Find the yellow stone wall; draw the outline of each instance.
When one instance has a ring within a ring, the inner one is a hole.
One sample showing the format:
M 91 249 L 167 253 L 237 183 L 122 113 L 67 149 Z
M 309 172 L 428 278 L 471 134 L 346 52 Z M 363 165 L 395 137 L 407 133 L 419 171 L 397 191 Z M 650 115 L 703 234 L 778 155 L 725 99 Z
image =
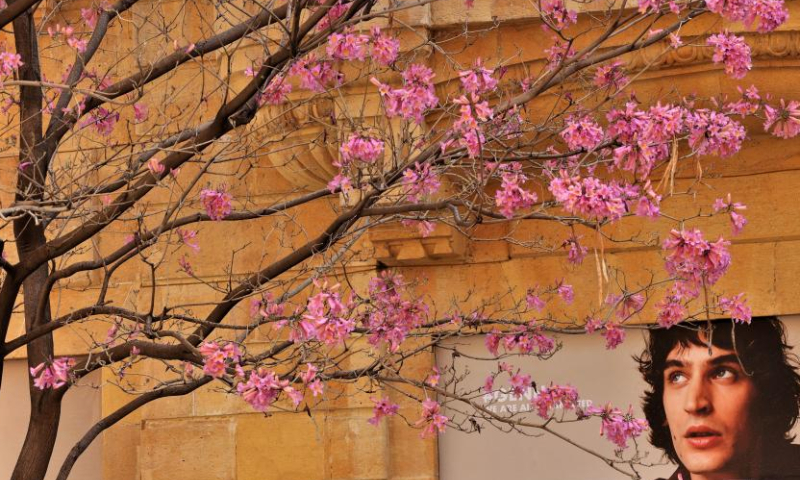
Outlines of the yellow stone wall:
M 389 393 L 408 418 L 395 417 L 375 428 L 365 421 L 371 416 L 370 394 L 351 384 L 343 387 L 346 395 L 305 412 L 256 414 L 240 398 L 219 392 L 213 384 L 184 397 L 163 399 L 148 405 L 102 434 L 103 478 L 118 480 L 279 480 L 429 480 L 437 478 L 436 440 L 419 440 L 419 431 L 408 427 L 417 417 L 417 406 L 398 393 Z M 792 314 L 800 312 L 796 283 L 800 275 L 800 205 L 795 192 L 800 188 L 800 141 L 779 141 L 763 135 L 755 124 L 745 149 L 733 158 L 704 163 L 704 182 L 696 196 L 672 199 L 665 210 L 676 216 L 689 215 L 731 191 L 747 206 L 748 228 L 732 242 L 734 265 L 718 287 L 730 293 L 746 292 L 755 314 Z M 426 295 L 446 306 L 454 294 L 474 291 L 477 300 L 562 278 L 573 284 L 584 308 L 596 306 L 602 296 L 596 261 L 590 256 L 581 268 L 566 267 L 563 250 L 554 249 L 570 232 L 547 223 L 530 221 L 475 229 L 477 237 L 496 238 L 508 235 L 525 242 L 538 241 L 544 248 L 530 249 L 500 241 L 469 242 L 451 229 L 440 227 L 430 240 L 389 227 L 377 229 L 361 244 L 361 258 L 356 265 L 367 275 L 374 267 L 376 259 L 398 268 L 409 278 L 421 280 Z M 455 57 L 466 66 L 476 57 L 492 60 L 514 56 L 508 78 L 519 78 L 527 63 L 540 61 L 545 38 L 527 3 L 519 0 L 476 1 L 476 9 L 465 11 L 462 0 L 444 0 L 402 15 L 425 38 L 442 38 L 462 28 L 465 21 L 477 26 L 490 26 L 494 18 L 514 20 L 470 39 L 474 43 Z M 320 202 L 302 210 L 297 218 L 276 218 L 238 224 L 234 239 L 223 224 L 203 225 L 200 238 L 203 255 L 193 267 L 204 281 L 223 282 L 226 278 L 217 267 L 230 261 L 230 248 L 249 242 L 263 242 L 263 249 L 250 249 L 235 259 L 233 271 L 244 272 L 290 251 L 334 215 L 338 202 Z M 791 22 L 769 37 L 754 39 L 755 68 L 747 79 L 777 97 L 800 98 L 800 83 L 794 82 L 800 66 L 800 3 L 790 2 Z M 723 76 L 700 47 L 681 55 L 668 55 L 634 85 L 640 99 L 656 98 L 675 90 L 710 95 L 722 92 L 734 94 L 736 85 Z M 210 86 L 216 81 L 212 73 L 225 71 L 227 59 L 221 53 L 198 63 L 191 62 L 163 80 L 165 113 L 181 110 L 181 103 L 195 98 L 198 75 Z M 292 172 L 274 169 L 263 155 L 253 176 L 231 186 L 238 202 L 249 199 L 263 205 L 293 193 Z M 601 247 L 607 266 L 627 271 L 628 284 L 648 281 L 648 270 L 659 271 L 662 263 L 659 244 L 622 247 L 607 239 Z M 181 40 L 198 38 L 225 26 L 209 20 L 212 10 L 198 1 L 198 8 L 183 8 L 179 2 L 143 2 L 133 14 L 145 16 L 148 8 L 162 8 L 184 25 Z M 150 279 L 140 264 L 122 268 L 113 289 L 114 298 L 123 305 L 143 307 Z M 158 279 L 157 306 L 175 299 L 186 301 L 208 299 L 211 290 L 176 273 Z M 97 277 L 88 276 L 54 291 L 55 316 L 64 314 L 97 294 Z M 620 238 L 653 232 L 663 237 L 669 227 L 633 219 L 607 229 L 605 234 Z M 60 355 L 84 351 L 87 333 L 66 328 L 55 335 Z M 105 372 L 101 406 L 105 416 L 132 398 L 112 386 L 113 374 Z M 418 58 L 436 69 L 442 92 L 454 73 L 438 52 L 426 49 Z M 108 254 L 134 226 L 120 222 L 99 236 L 99 252 Z M 121 46 L 133 49 L 151 34 L 146 27 L 111 29 Z M 692 164 L 676 175 L 675 191 L 685 190 L 697 180 Z M 708 238 L 730 231 L 726 219 L 702 220 Z M 0 167 L 7 173 L 17 170 L 14 149 L 0 153 Z M 323 152 L 294 152 L 311 166 L 330 158 Z M 181 119 L 182 123 L 203 116 L 221 100 L 212 94 L 206 107 Z M 241 72 L 251 59 L 245 49 L 233 59 L 232 71 Z M 215 170 L 221 183 L 242 166 L 232 163 Z M 713 25 L 710 18 L 692 25 L 686 35 L 699 34 Z M 164 189 L 147 197 L 155 208 L 169 199 Z M 97 60 L 107 66 L 123 55 L 110 49 Z M 410 368 L 427 371 L 433 358 L 420 356 Z M 81 4 L 73 3 L 57 14 L 76 19 Z M 601 249 L 593 231 L 580 231 L 589 246 Z M 89 331 L 101 339 L 109 325 L 100 321 Z M 275 127 L 264 113 L 259 133 Z M 234 313 L 234 323 L 248 320 L 243 307 Z M 419 37 L 404 37 L 404 49 L 411 50 Z M 246 79 L 238 72 L 233 76 L 233 86 L 242 85 Z M 580 319 L 587 312 L 571 310 L 564 313 Z M 10 333 L 11 338 L 23 332 L 18 321 Z M 643 54 L 629 60 L 640 63 L 651 60 Z M 158 50 L 144 49 L 143 58 L 157 55 Z M 264 231 L 281 231 L 264 242 Z M 545 97 L 538 105 L 543 106 L 554 99 Z M 4 205 L 10 192 L 2 192 Z M 582 10 L 594 8 L 580 2 Z M 140 373 L 158 376 L 153 370 Z

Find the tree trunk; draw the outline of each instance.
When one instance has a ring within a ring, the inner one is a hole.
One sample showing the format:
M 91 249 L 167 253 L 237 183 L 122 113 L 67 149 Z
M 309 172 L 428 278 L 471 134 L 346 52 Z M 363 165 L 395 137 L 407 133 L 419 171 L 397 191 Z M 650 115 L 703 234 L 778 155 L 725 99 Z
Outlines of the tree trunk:
M 27 435 L 12 476 L 12 480 L 43 480 L 53 451 L 59 424 L 61 403 L 65 389 L 40 391 L 33 386 L 33 379 L 29 375 L 29 387 L 31 403 L 31 414 Z M 46 180 L 47 162 L 43 155 L 42 130 L 43 123 L 42 116 L 43 95 L 40 87 L 25 86 L 20 88 L 20 164 L 30 161 L 31 167 L 21 170 L 18 176 L 16 196 L 17 201 L 37 201 L 42 199 Z M 19 70 L 19 75 L 22 80 L 41 81 L 37 35 L 33 17 L 33 8 L 13 21 L 16 49 L 24 63 Z M 43 264 L 23 281 L 24 311 L 26 331 L 51 321 L 49 303 L 47 297 L 43 318 L 37 318 L 38 305 L 48 274 L 48 264 Z M 44 247 L 46 241 L 44 225 L 26 216 L 13 221 L 17 248 L 21 264 L 34 252 Z M 28 366 L 32 367 L 53 359 L 54 349 L 52 333 L 30 342 L 27 346 Z

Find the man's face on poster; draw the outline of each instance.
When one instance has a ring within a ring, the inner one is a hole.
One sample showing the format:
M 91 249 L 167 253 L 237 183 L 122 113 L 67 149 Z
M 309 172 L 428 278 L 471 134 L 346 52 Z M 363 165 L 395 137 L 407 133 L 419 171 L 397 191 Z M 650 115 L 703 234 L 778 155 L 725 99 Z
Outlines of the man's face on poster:
M 674 448 L 682 464 L 692 474 L 692 478 L 736 478 L 746 471 L 756 440 L 754 433 L 752 408 L 756 391 L 751 377 L 746 374 L 733 351 L 712 347 L 709 354 L 709 347 L 692 345 L 685 347 L 678 345 L 668 354 L 664 374 L 663 404 Z

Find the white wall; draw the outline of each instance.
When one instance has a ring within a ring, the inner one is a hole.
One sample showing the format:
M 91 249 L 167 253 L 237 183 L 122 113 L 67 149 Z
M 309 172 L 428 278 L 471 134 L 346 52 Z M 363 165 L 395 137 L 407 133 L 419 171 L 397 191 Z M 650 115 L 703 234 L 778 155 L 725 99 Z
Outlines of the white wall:
M 517 433 L 503 433 L 490 427 L 479 433 L 467 434 L 451 429 L 439 437 L 440 480 L 497 480 L 501 479 L 586 480 L 614 480 L 628 478 L 612 469 L 596 458 L 550 435 L 530 437 Z M 568 383 L 577 388 L 582 398 L 592 400 L 594 404 L 604 405 L 608 401 L 622 410 L 633 404 L 637 416 L 642 417 L 639 399 L 646 386 L 636 369 L 632 356 L 641 352 L 644 346 L 643 332 L 628 330 L 626 342 L 615 350 L 606 351 L 603 338 L 596 334 L 558 337 L 565 347 L 547 362 L 517 356 L 506 361 L 520 367 L 540 386 L 555 383 Z M 556 430 L 580 441 L 583 445 L 606 454 L 613 455 L 613 445 L 599 435 L 600 419 L 591 419 L 582 422 L 554 426 Z M 667 478 L 674 470 L 674 466 L 665 464 L 657 450 L 653 449 L 643 434 L 639 443 L 641 452 L 648 454 L 646 462 L 663 464 L 639 469 L 644 479 Z M 459 357 L 458 361 L 461 371 L 466 365 L 470 372 L 467 382 L 471 385 L 481 385 L 484 379 L 496 366 L 496 362 L 480 362 Z M 782 317 L 790 345 L 798 347 L 794 350 L 800 355 L 800 316 Z M 483 357 L 487 356 L 482 337 L 457 341 L 458 351 Z M 450 361 L 450 351 L 438 351 L 437 360 L 440 366 Z M 528 402 L 511 400 L 499 403 L 519 408 Z M 507 384 L 507 375 L 496 383 L 496 389 Z M 531 412 L 528 418 L 534 420 L 540 418 Z
M 30 413 L 30 407 L 28 395 L 28 376 L 26 360 L 12 360 L 5 363 L 3 383 L 0 392 L 0 479 L 10 478 L 18 455 L 23 445 Z M 63 461 L 69 451 L 93 424 L 101 418 L 101 392 L 96 386 L 97 371 L 77 385 L 70 388 L 64 399 L 59 432 L 46 480 L 55 479 Z M 69 479 L 80 480 L 98 480 L 102 479 L 101 446 L 101 438 L 98 438 L 75 464 Z

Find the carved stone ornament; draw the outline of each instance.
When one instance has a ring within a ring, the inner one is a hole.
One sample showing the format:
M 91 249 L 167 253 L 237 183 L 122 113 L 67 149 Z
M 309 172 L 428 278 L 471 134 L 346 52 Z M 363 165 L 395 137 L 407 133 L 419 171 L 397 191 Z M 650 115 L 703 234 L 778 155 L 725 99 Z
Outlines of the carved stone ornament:
M 437 224 L 433 232 L 425 238 L 413 227 L 407 227 L 400 224 L 390 224 L 376 227 L 370 230 L 369 235 L 375 251 L 375 259 L 389 266 L 416 265 L 424 265 L 438 263 L 452 263 L 466 260 L 468 243 L 465 237 L 452 226 L 441 224 Z

